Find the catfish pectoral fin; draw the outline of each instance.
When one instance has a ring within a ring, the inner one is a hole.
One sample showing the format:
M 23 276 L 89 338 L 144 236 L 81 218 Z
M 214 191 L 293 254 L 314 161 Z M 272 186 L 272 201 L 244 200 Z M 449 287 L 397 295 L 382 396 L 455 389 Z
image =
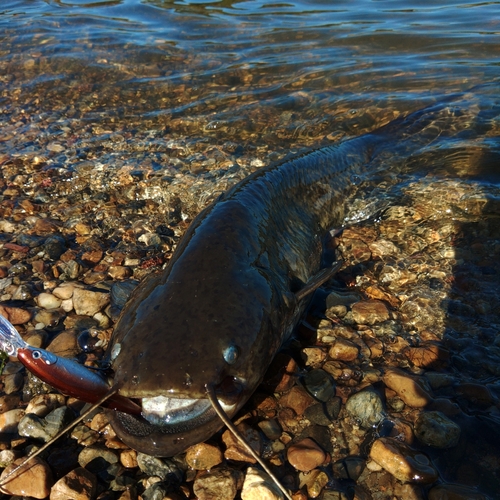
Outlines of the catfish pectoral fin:
M 331 267 L 322 269 L 309 280 L 304 287 L 295 293 L 295 297 L 297 301 L 302 299 L 313 292 L 329 279 L 335 275 L 338 271 L 342 265 L 343 261 L 338 261 L 333 263 Z

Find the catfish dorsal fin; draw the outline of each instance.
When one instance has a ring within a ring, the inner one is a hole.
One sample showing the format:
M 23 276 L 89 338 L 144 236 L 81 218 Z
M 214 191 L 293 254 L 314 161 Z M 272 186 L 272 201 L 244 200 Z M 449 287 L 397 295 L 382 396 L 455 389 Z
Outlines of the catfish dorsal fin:
M 215 411 L 230 431 L 235 437 L 244 447 L 247 452 L 254 458 L 269 476 L 288 500 L 293 500 L 287 489 L 283 486 L 264 461 L 247 442 L 238 430 L 221 406 L 216 396 L 215 390 L 212 385 L 208 384 L 206 386 L 207 396 Z
M 49 441 L 32 454 L 26 457 L 22 462 L 0 479 L 0 491 L 3 486 L 11 481 L 16 475 L 20 475 L 29 470 L 29 462 L 44 451 L 62 436 L 82 421 L 98 407 L 118 392 L 118 387 L 112 387 L 109 391 L 86 411 L 63 429 Z
M 302 299 L 313 292 L 329 279 L 335 275 L 338 271 L 342 265 L 343 261 L 335 261 L 331 267 L 321 269 L 318 273 L 317 273 L 305 284 L 303 288 L 295 292 L 295 297 L 297 301 Z

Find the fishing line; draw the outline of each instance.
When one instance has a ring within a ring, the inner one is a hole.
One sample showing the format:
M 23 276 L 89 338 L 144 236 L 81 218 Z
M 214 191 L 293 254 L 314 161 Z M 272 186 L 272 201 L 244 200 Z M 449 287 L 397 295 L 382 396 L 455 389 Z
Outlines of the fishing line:
M 113 387 L 97 402 L 94 404 L 86 411 L 67 426 L 49 441 L 35 452 L 27 457 L 17 466 L 4 477 L 0 481 L 0 487 L 2 487 L 13 479 L 12 477 L 29 463 L 34 458 L 39 455 L 44 451 L 62 436 L 83 420 L 89 415 L 98 407 L 108 399 L 118 392 L 118 387 Z M 24 473 L 28 468 L 22 472 Z
M 213 386 L 209 384 L 206 384 L 206 389 L 208 398 L 218 416 L 219 416 L 229 430 L 244 447 L 249 454 L 258 462 L 288 500 L 292 500 L 292 498 L 288 491 L 273 473 L 264 461 L 255 451 L 244 438 L 230 419 L 221 406 L 216 396 L 215 390 Z

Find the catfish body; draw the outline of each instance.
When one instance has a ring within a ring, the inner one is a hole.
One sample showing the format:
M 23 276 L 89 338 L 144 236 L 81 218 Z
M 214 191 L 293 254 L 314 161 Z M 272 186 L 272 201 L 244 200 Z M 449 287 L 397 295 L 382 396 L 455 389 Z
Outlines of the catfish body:
M 322 242 L 326 231 L 342 224 L 347 202 L 363 174 L 382 168 L 384 145 L 398 141 L 405 148 L 405 139 L 426 126 L 433 113 L 419 112 L 366 135 L 311 152 L 274 166 L 263 168 L 241 181 L 197 216 L 182 239 L 166 269 L 147 280 L 138 287 L 125 307 L 115 329 L 108 352 L 115 375 L 113 383 L 121 395 L 142 401 L 143 418 L 119 412 L 110 413 L 111 422 L 119 437 L 132 448 L 155 456 L 171 456 L 184 450 L 189 446 L 207 439 L 223 425 L 206 398 L 206 384 L 214 386 L 219 401 L 230 417 L 237 412 L 260 383 L 273 357 L 291 333 L 308 303 L 308 297 L 298 299 L 301 290 L 321 269 Z

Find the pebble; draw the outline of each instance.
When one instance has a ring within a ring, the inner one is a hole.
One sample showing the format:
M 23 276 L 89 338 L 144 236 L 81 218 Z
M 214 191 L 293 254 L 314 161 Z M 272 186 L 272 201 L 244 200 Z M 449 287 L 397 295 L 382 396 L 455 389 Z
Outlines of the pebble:
M 34 414 L 40 417 L 45 417 L 49 413 L 55 409 L 64 405 L 66 399 L 63 395 L 59 394 L 54 394 L 42 394 L 34 396 L 30 401 L 26 409 L 26 414 Z
M 205 443 L 199 443 L 199 444 L 192 446 L 187 450 L 185 459 L 188 466 L 195 470 L 208 470 L 221 463 L 223 459 L 223 455 L 220 449 L 216 446 Z
M 1 450 L 0 453 L 0 461 L 1 467 L 5 467 L 11 464 L 16 460 L 21 457 L 22 453 L 23 452 L 15 450 L 11 450 L 5 449 L 7 450 Z
M 210 471 L 202 472 L 194 479 L 193 490 L 198 500 L 233 500 L 235 497 L 243 479 L 243 474 L 239 471 L 234 469 L 220 468 L 215 468 Z
M 0 396 L 0 414 L 10 410 L 15 409 L 18 405 L 20 401 L 20 396 L 15 394 L 9 394 L 11 395 L 6 395 Z
M 67 300 L 72 298 L 75 287 L 81 288 L 78 284 L 73 282 L 64 282 L 60 284 L 60 285 L 53 289 L 52 294 L 58 298 L 62 301 Z
M 280 398 L 279 402 L 283 407 L 287 407 L 293 409 L 297 415 L 303 415 L 305 410 L 317 401 L 302 387 L 296 385 L 287 393 Z
M 2 486 L 0 490 L 6 494 L 23 496 L 41 499 L 48 497 L 53 482 L 51 470 L 47 463 L 38 457 L 34 457 L 27 465 L 27 468 L 23 468 L 12 477 L 9 480 L 6 484 Z M 0 477 L 0 481 L 6 476 L 18 465 L 25 459 L 22 458 L 15 461 L 14 464 L 8 466 L 2 473 Z
M 371 389 L 365 389 L 349 397 L 346 403 L 346 410 L 352 418 L 359 422 L 362 427 L 369 428 L 377 425 L 385 416 L 385 411 L 382 399 L 378 393 Z
M 344 459 L 336 462 L 332 465 L 332 471 L 335 478 L 340 479 L 348 479 L 356 482 L 361 475 L 364 469 L 367 461 L 363 458 L 355 456 L 349 456 Z
M 327 426 L 331 424 L 338 416 L 341 408 L 341 399 L 337 397 L 334 397 L 325 404 L 319 403 L 312 405 L 306 409 L 304 413 L 304 417 L 308 419 L 311 423 L 316 424 L 322 426 Z
M 232 460 L 253 463 L 257 462 L 236 438 L 231 431 L 227 430 L 222 434 L 222 439 L 227 448 L 224 453 L 224 457 L 228 460 Z M 259 432 L 244 422 L 236 426 L 238 430 L 245 440 L 258 455 L 260 455 L 262 450 L 262 440 Z
M 331 347 L 328 353 L 330 357 L 335 360 L 343 361 L 348 362 L 353 361 L 358 358 L 359 352 L 359 347 L 352 342 L 346 339 L 337 339 Z
M 0 433 L 12 433 L 17 432 L 19 423 L 24 416 L 25 415 L 25 411 L 21 409 L 12 409 L 0 414 Z
M 432 398 L 429 394 L 417 381 L 417 379 L 400 370 L 394 369 L 390 369 L 384 374 L 383 379 L 384 384 L 397 393 L 398 396 L 408 405 L 413 408 L 422 408 L 429 404 L 432 400 Z
M 391 438 L 379 438 L 374 442 L 370 451 L 370 458 L 382 467 L 397 479 L 403 482 L 430 484 L 436 481 L 438 477 L 437 471 L 435 470 L 430 461 L 425 455 L 412 449 L 407 445 Z
M 303 384 L 307 391 L 317 400 L 322 402 L 326 402 L 335 395 L 335 385 L 333 377 L 320 368 L 309 371 L 303 378 Z
M 241 494 L 241 500 L 283 500 L 284 496 L 282 492 L 266 473 L 258 469 L 249 466 L 246 473 Z
M 126 468 L 134 468 L 138 466 L 137 457 L 137 453 L 136 451 L 131 449 L 126 449 L 128 450 L 123 450 L 120 454 L 120 463 Z
M 438 369 L 444 367 L 448 361 L 449 357 L 449 351 L 435 344 L 428 344 L 417 347 L 409 347 L 404 350 L 404 354 L 413 365 L 422 368 Z
M 35 315 L 34 320 L 37 329 L 48 327 L 53 327 L 57 326 L 61 319 L 63 319 L 65 315 L 64 312 L 59 309 L 40 309 Z
M 79 353 L 78 338 L 78 332 L 74 329 L 68 329 L 64 330 L 57 335 L 48 346 L 47 350 L 56 354 L 63 357 L 70 357 L 75 356 Z
M 258 423 L 259 427 L 267 438 L 271 440 L 275 440 L 279 438 L 282 433 L 282 429 L 279 423 L 276 419 L 267 419 L 269 420 L 264 420 Z
M 460 437 L 461 431 L 458 425 L 440 412 L 436 411 L 429 411 L 420 413 L 415 423 L 414 428 L 415 434 L 419 441 L 426 445 L 441 448 L 450 448 L 457 445 Z
M 302 349 L 301 356 L 304 361 L 306 366 L 319 367 L 326 358 L 326 353 L 322 349 L 315 347 L 308 347 Z
M 14 374 L 6 375 L 4 378 L 4 386 L 3 391 L 4 389 L 5 394 L 9 395 L 20 391 L 23 385 L 24 381 L 24 375 L 21 373 L 16 373 Z
M 163 481 L 172 476 L 179 479 L 182 475 L 174 462 L 170 461 L 167 459 L 162 460 L 162 459 L 141 453 L 137 453 L 137 462 L 141 471 L 150 476 L 154 476 L 158 477 Z
M 324 487 L 325 487 L 329 480 L 328 476 L 325 472 L 318 469 L 315 469 L 307 474 L 303 474 L 303 473 L 299 475 L 300 483 L 300 488 L 306 487 L 308 495 L 308 498 L 317 498 L 321 493 Z
M 21 308 L 15 307 L 10 306 L 0 305 L 0 314 L 6 318 L 12 325 L 21 325 L 26 323 L 30 320 L 32 316 L 31 312 Z
M 44 250 L 45 252 L 51 260 L 56 260 L 60 258 L 62 254 L 66 251 L 66 243 L 64 238 L 57 235 L 53 235 L 48 237 L 45 241 L 44 246 Z
M 326 460 L 327 456 L 324 450 L 311 438 L 305 438 L 291 445 L 290 446 L 287 451 L 287 457 L 288 461 L 294 468 L 303 472 L 308 472 L 323 464 Z
M 85 425 L 78 425 L 71 431 L 71 437 L 77 441 L 79 445 L 80 444 L 84 446 L 90 446 L 94 444 L 98 441 L 100 437 L 99 433 L 91 429 Z
M 359 324 L 371 325 L 385 321 L 389 319 L 389 312 L 387 307 L 383 302 L 373 299 L 358 302 L 352 305 L 351 311 L 354 321 Z
M 295 383 L 297 378 L 298 367 L 296 361 L 290 356 L 284 353 L 278 353 L 273 360 L 265 375 L 262 387 L 271 392 L 276 393 L 282 393 L 290 390 Z
M 61 306 L 61 300 L 54 295 L 46 292 L 41 292 L 35 299 L 36 304 L 40 307 L 44 309 L 55 309 Z
M 43 419 L 33 414 L 26 414 L 19 423 L 18 431 L 21 436 L 39 439 L 45 442 L 49 441 L 62 430 L 62 428 L 73 420 L 74 416 L 73 412 L 66 406 L 62 406 L 52 411 Z
M 95 475 L 83 468 L 79 467 L 70 472 L 56 482 L 53 486 L 50 493 L 50 500 L 92 500 L 95 496 L 97 485 L 97 479 Z
M 110 295 L 106 292 L 98 292 L 79 288 L 75 288 L 73 294 L 73 305 L 77 315 L 92 316 L 101 311 L 110 301 Z
M 90 446 L 85 448 L 78 454 L 78 462 L 80 466 L 86 468 L 88 464 L 97 459 L 101 459 L 108 464 L 114 464 L 118 462 L 118 458 L 115 452 L 112 451 L 100 446 Z

